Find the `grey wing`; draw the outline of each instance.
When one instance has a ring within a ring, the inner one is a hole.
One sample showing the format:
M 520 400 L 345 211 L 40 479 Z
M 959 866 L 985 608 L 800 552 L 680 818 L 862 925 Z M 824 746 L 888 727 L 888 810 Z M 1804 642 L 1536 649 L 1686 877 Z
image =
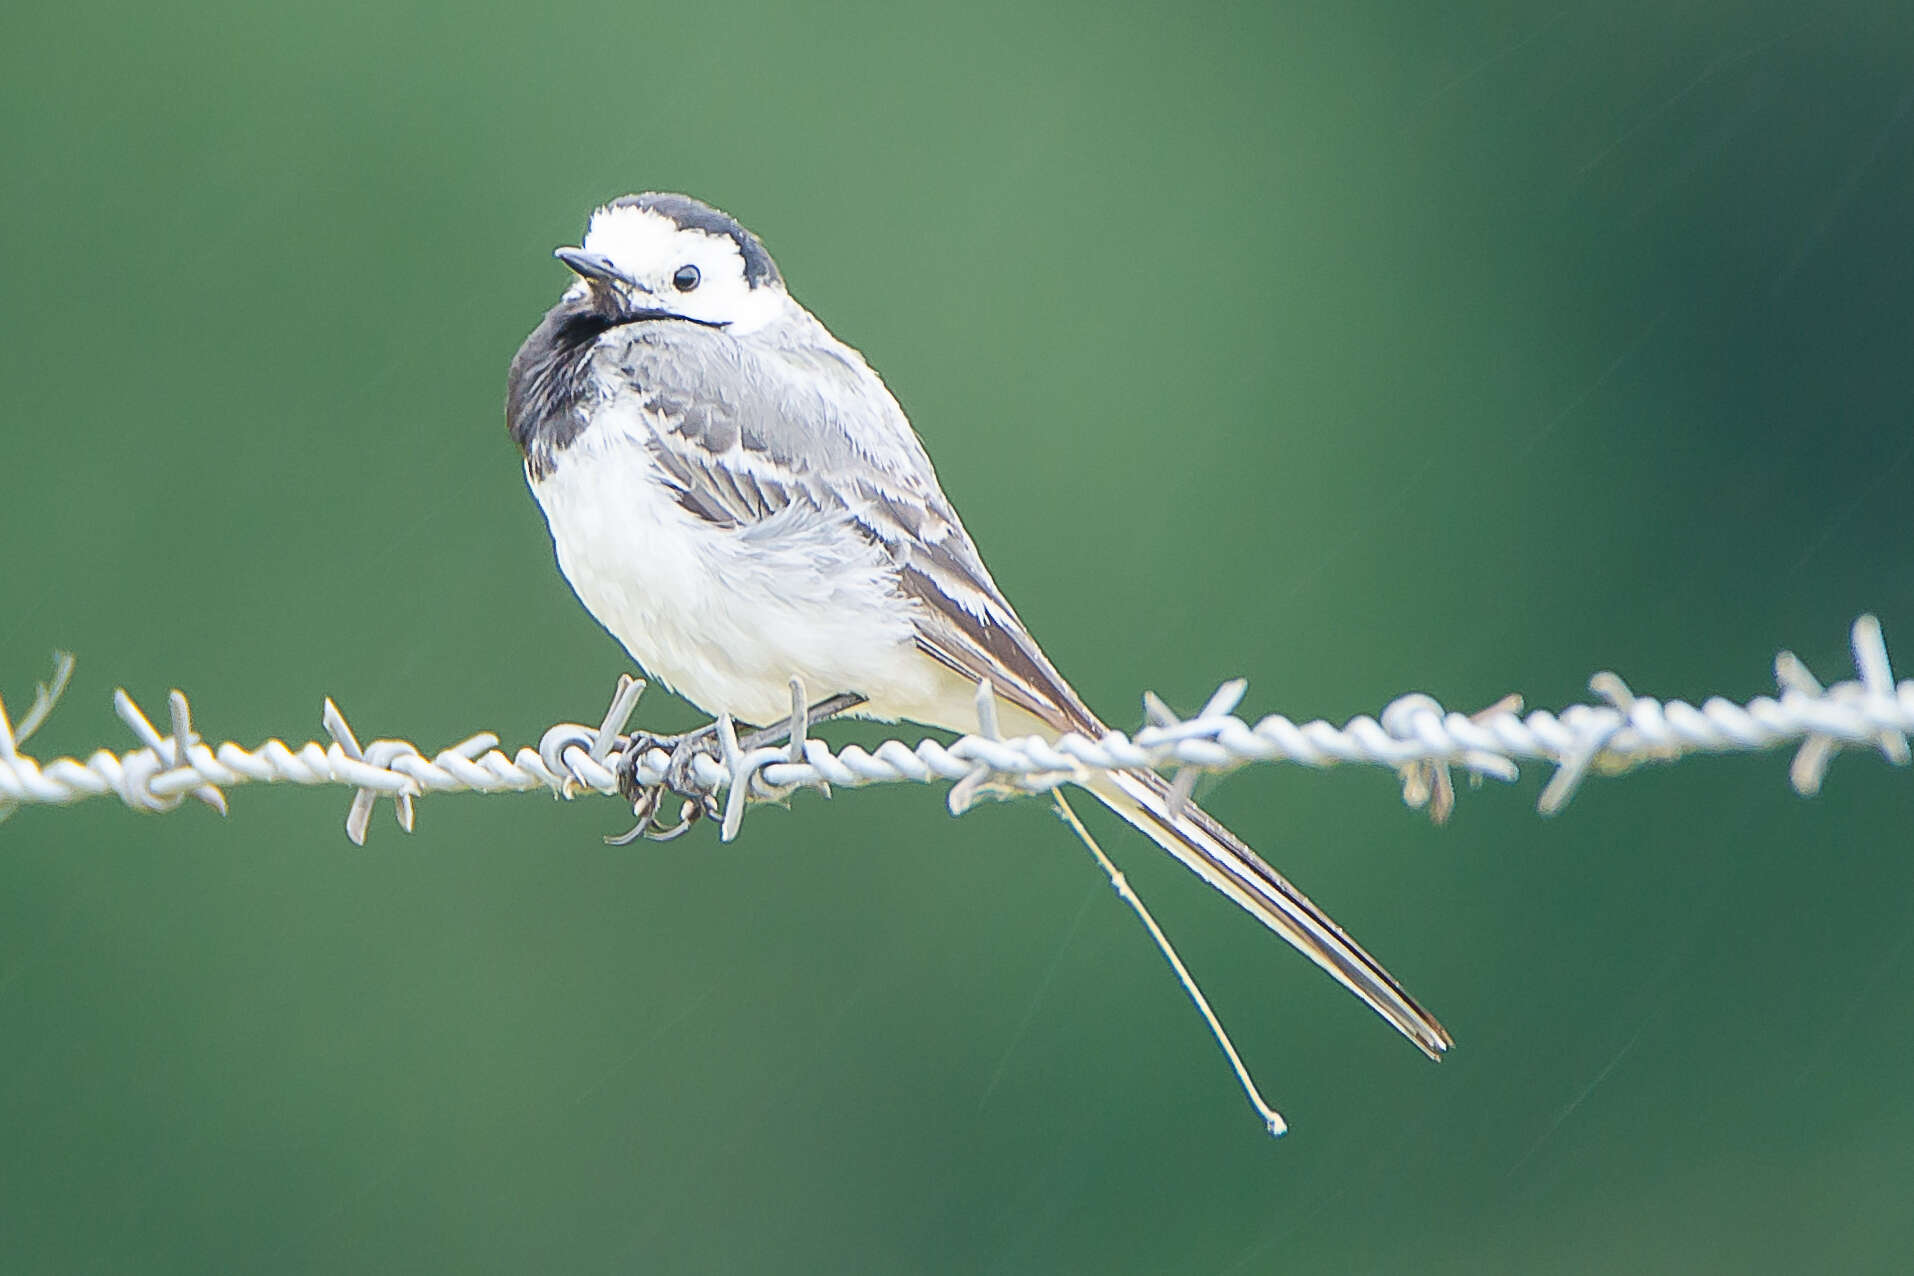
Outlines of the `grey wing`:
M 918 644 L 927 654 L 973 682 L 989 677 L 995 691 L 1057 728 L 1100 734 L 1101 724 L 1045 657 L 991 577 L 966 530 L 939 486 L 932 465 L 899 406 L 869 367 L 828 350 L 787 351 L 768 357 L 722 335 L 702 330 L 640 332 L 620 354 L 622 372 L 639 394 L 650 433 L 646 444 L 683 509 L 722 528 L 750 528 L 796 505 L 837 518 L 890 559 L 901 599 L 913 602 Z
M 918 603 L 917 640 L 920 649 L 974 683 L 988 678 L 997 692 L 1058 730 L 1074 730 L 1095 738 L 1104 728 L 1049 661 L 991 579 L 972 541 L 932 478 L 929 490 L 907 497 L 900 508 L 895 500 L 879 496 L 866 524 L 874 538 L 886 542 L 898 567 L 899 588 Z

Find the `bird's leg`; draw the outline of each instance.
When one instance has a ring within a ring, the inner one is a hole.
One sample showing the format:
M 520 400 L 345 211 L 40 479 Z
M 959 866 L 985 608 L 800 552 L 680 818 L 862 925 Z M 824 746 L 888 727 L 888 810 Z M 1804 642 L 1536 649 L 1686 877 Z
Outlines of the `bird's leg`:
M 831 719 L 865 703 L 867 698 L 861 694 L 847 692 L 832 696 L 809 706 L 803 713 L 803 724 L 807 726 Z M 792 718 L 774 725 L 754 731 L 739 740 L 741 748 L 748 750 L 785 743 L 799 726 Z
M 621 740 L 622 753 L 617 771 L 621 795 L 631 802 L 638 822 L 628 833 L 606 839 L 612 845 L 625 845 L 640 838 L 663 842 L 679 837 L 701 818 L 717 818 L 722 814 L 715 789 L 698 780 L 694 769 L 699 756 L 721 757 L 717 722 L 676 736 L 635 733 Z M 813 723 L 834 717 L 865 702 L 864 695 L 844 692 L 819 702 L 785 722 L 751 732 L 738 742 L 744 751 L 781 744 Z M 663 781 L 646 785 L 638 780 L 639 761 L 654 748 L 665 749 L 670 757 Z M 676 824 L 659 824 L 660 809 L 670 795 L 683 799 Z

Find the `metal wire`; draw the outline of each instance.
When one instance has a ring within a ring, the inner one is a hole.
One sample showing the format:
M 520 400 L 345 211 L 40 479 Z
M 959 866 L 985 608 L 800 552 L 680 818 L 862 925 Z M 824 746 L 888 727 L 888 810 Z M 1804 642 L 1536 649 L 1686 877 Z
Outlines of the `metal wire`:
M 1738 703 L 1715 696 L 1700 705 L 1636 695 L 1612 672 L 1589 680 L 1596 702 L 1524 714 L 1516 697 L 1473 715 L 1450 711 L 1425 694 L 1400 696 L 1375 717 L 1360 715 L 1339 726 L 1272 715 L 1251 724 L 1234 715 L 1247 684 L 1226 682 L 1195 717 L 1180 720 L 1152 695 L 1145 700 L 1150 724 L 1133 736 L 999 739 L 994 698 L 987 683 L 978 695 L 979 731 L 952 742 L 888 740 L 872 751 L 853 745 L 835 751 L 810 735 L 802 687 L 795 686 L 788 744 L 744 748 L 728 717 L 717 722 L 715 749 L 692 758 L 690 775 L 713 794 L 724 792 L 721 836 L 735 837 L 749 803 L 782 800 L 798 789 L 950 781 L 953 814 L 981 799 L 1044 793 L 1103 771 L 1139 768 L 1174 770 L 1183 796 L 1200 772 L 1227 772 L 1251 763 L 1368 764 L 1397 770 L 1406 803 L 1446 819 L 1455 801 L 1454 768 L 1480 779 L 1514 780 L 1521 761 L 1542 761 L 1556 768 L 1537 805 L 1546 816 L 1562 809 L 1585 779 L 1701 753 L 1759 752 L 1793 744 L 1792 784 L 1804 796 L 1818 791 L 1830 763 L 1843 748 L 1877 749 L 1894 765 L 1908 765 L 1914 720 L 1914 681 L 1895 683 L 1879 623 L 1865 615 L 1851 629 L 1856 678 L 1824 687 L 1791 652 L 1774 662 L 1778 693 Z M 364 745 L 329 698 L 321 716 L 330 742 L 208 745 L 193 728 L 188 701 L 177 689 L 169 695 L 169 733 L 162 735 L 124 689 L 115 694 L 115 707 L 141 747 L 41 763 L 19 750 L 53 707 L 72 667 L 64 656 L 16 730 L 0 704 L 0 819 L 23 805 L 63 805 L 113 795 L 134 810 L 163 813 L 193 797 L 225 812 L 224 790 L 248 783 L 343 785 L 356 790 L 345 822 L 348 837 L 362 844 L 375 803 L 391 798 L 401 827 L 413 829 L 416 798 L 435 793 L 548 791 L 563 797 L 619 793 L 622 766 L 639 786 L 663 784 L 672 757 L 650 737 L 624 734 L 644 684 L 625 676 L 598 726 L 562 722 L 508 756 L 492 733 L 479 733 L 428 757 L 409 741 L 380 739 Z

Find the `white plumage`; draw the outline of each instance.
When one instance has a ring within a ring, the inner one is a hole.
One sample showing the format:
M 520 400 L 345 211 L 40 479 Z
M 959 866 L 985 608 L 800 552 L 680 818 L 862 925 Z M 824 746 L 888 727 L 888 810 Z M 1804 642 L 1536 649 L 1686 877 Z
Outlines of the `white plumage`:
M 793 674 L 817 697 L 851 691 L 867 697 L 861 713 L 960 731 L 974 730 L 973 690 L 989 678 L 1008 734 L 1101 734 L 1105 728 L 1046 658 L 995 584 L 944 492 L 907 418 L 876 373 L 790 296 L 763 246 L 732 219 L 682 195 L 631 195 L 596 212 L 583 246 L 558 251 L 579 277 L 513 360 L 507 419 L 550 527 L 560 565 L 582 601 L 647 671 L 706 710 L 763 725 L 785 716 Z M 1344 984 L 1433 1058 L 1450 1045 L 1448 1034 L 1375 961 L 1276 871 L 1200 808 L 1176 801 L 1161 774 L 1117 772 L 1090 785 L 1099 799 Z

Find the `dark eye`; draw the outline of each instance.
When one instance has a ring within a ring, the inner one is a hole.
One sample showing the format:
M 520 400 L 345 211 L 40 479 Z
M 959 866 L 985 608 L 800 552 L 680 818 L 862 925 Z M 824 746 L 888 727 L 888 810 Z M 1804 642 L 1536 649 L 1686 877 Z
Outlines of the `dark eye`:
M 701 277 L 700 271 L 693 265 L 687 264 L 680 267 L 675 273 L 672 279 L 673 286 L 680 292 L 689 292 L 695 289 L 699 284 Z

